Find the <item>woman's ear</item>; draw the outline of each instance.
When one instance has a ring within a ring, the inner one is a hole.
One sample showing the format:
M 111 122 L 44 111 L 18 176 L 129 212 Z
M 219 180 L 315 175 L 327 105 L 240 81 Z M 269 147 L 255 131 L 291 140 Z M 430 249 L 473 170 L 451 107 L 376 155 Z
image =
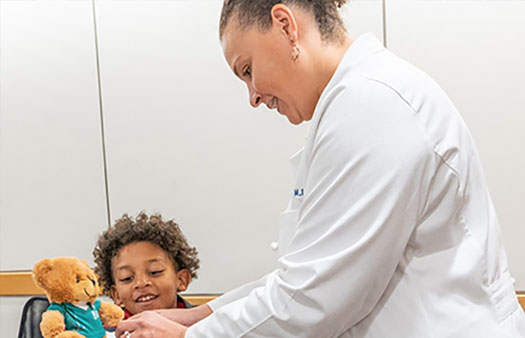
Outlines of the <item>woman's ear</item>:
M 186 269 L 182 269 L 176 272 L 176 276 L 178 280 L 178 284 L 177 291 L 178 292 L 186 291 L 191 281 L 191 273 Z
M 115 285 L 112 285 L 110 289 L 110 291 L 111 297 L 116 305 L 120 307 L 123 307 L 123 304 L 118 291 Z
M 298 38 L 298 29 L 296 20 L 291 8 L 283 4 L 277 4 L 272 7 L 271 13 L 272 19 L 272 25 L 278 29 L 280 33 L 284 34 L 284 35 L 288 41 L 291 37 L 296 42 Z

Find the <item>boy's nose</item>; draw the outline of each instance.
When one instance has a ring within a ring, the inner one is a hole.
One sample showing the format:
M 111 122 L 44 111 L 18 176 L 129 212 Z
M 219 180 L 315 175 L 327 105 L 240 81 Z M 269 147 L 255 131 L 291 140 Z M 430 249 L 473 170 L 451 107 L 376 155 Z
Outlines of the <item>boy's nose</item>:
M 145 276 L 137 276 L 135 279 L 135 288 L 142 288 L 151 285 L 151 284 L 150 280 L 148 276 L 144 275 Z

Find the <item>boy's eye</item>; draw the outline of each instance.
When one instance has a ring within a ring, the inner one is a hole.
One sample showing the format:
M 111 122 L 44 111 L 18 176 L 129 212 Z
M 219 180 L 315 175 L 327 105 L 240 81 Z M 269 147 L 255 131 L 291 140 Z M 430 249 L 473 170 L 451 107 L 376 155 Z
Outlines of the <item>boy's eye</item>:
M 120 278 L 119 280 L 120 282 L 124 283 L 132 281 L 132 277 L 131 276 L 129 277 Z
M 155 270 L 157 271 L 153 271 L 152 270 L 151 275 L 158 275 L 162 273 L 163 272 L 165 271 L 163 270 Z
M 251 71 L 250 67 L 245 67 L 243 71 L 243 75 L 245 76 L 249 76 L 251 75 Z

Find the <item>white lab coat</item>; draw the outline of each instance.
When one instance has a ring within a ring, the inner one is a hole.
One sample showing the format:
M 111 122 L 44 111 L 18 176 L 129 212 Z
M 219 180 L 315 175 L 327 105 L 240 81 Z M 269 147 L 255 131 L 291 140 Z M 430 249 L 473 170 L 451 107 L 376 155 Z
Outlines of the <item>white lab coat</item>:
M 313 116 L 305 147 L 291 159 L 296 171 L 296 188 L 288 207 L 281 215 L 278 268 L 261 280 L 232 291 L 210 303 L 212 315 L 188 329 L 186 337 L 315 337 L 420 338 L 433 337 L 484 338 L 525 337 L 525 317 L 517 301 L 499 231 L 499 227 L 482 171 L 478 154 L 467 128 L 449 99 L 435 82 L 423 73 L 386 50 L 372 34 L 365 34 L 352 44 L 320 98 Z

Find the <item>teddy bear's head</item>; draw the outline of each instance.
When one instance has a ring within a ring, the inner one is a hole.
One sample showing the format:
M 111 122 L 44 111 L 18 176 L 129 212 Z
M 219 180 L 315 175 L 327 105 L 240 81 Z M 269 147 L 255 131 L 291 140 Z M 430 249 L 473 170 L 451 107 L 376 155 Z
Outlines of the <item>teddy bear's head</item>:
M 35 264 L 33 271 L 33 279 L 38 287 L 44 290 L 49 300 L 56 303 L 94 302 L 100 291 L 97 279 L 95 274 L 90 268 L 86 261 L 73 257 L 59 257 L 51 259 L 44 259 Z

